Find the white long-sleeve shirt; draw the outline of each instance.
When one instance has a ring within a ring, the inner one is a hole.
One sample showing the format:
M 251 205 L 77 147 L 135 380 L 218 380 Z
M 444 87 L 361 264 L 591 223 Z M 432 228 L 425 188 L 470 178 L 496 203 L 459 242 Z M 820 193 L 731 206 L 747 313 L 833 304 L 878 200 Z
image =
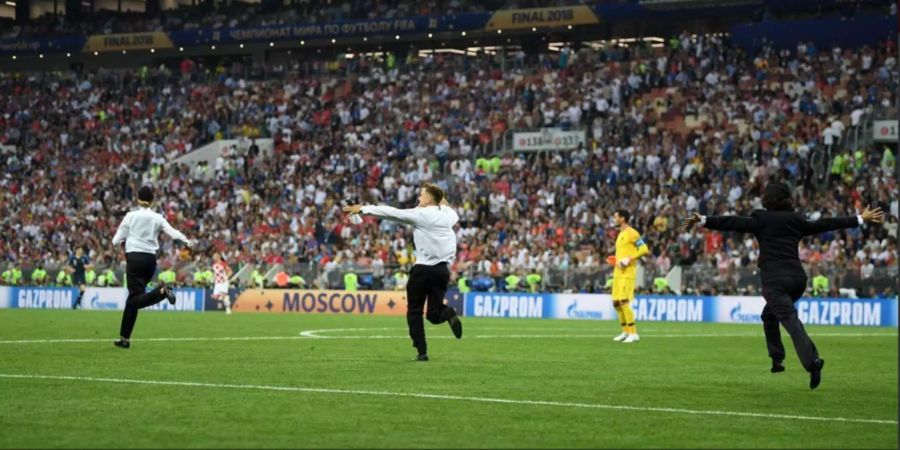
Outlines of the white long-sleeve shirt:
M 411 209 L 399 209 L 383 205 L 367 205 L 362 207 L 362 213 L 413 226 L 414 228 L 413 234 L 415 247 L 416 264 L 427 265 L 434 265 L 445 262 L 452 263 L 456 258 L 457 240 L 453 227 L 459 220 L 457 213 L 451 208 L 447 206 L 439 206 L 419 207 Z
M 174 239 L 183 241 L 190 246 L 190 242 L 184 234 L 173 228 L 163 216 L 147 208 L 143 208 L 127 213 L 120 225 L 112 241 L 113 245 L 118 245 L 125 241 L 127 254 L 134 252 L 155 254 L 159 248 L 158 239 L 159 232 L 162 231 Z

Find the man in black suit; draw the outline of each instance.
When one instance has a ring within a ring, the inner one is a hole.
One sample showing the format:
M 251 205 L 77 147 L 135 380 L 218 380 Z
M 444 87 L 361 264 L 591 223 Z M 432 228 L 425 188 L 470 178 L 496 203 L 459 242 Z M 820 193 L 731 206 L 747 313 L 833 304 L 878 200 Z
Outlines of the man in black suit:
M 793 304 L 802 296 L 807 284 L 807 276 L 799 258 L 798 244 L 802 238 L 829 231 L 860 226 L 865 222 L 882 223 L 885 215 L 880 208 L 871 209 L 867 207 L 860 215 L 853 217 L 824 218 L 816 221 L 809 221 L 800 213 L 794 212 L 789 187 L 780 181 L 767 184 L 763 198 L 763 210 L 754 211 L 750 217 L 726 216 L 702 216 L 696 213 L 682 222 L 685 229 L 697 223 L 713 230 L 753 233 L 760 246 L 759 266 L 762 284 L 762 293 L 766 303 L 761 315 L 769 353 L 773 363 L 771 371 L 775 373 L 784 371 L 783 363 L 785 352 L 781 339 L 779 322 L 790 335 L 801 362 L 810 375 L 810 388 L 815 389 L 821 381 L 821 372 L 825 361 L 819 357 L 816 347 L 807 334 Z

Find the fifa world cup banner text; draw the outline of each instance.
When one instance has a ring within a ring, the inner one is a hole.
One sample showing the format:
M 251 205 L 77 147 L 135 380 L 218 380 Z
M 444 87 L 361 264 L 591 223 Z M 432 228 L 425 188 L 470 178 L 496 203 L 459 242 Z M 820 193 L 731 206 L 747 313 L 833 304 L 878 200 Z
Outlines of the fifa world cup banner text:
M 106 52 L 126 50 L 157 49 L 162 49 L 173 48 L 173 44 L 169 36 L 162 32 L 152 32 L 148 33 L 122 34 L 94 35 L 88 37 L 82 52 Z
M 508 10 L 501 10 L 494 12 L 484 29 L 491 31 L 499 29 L 504 30 L 538 27 L 555 27 L 571 25 L 578 25 L 597 24 L 599 21 L 593 10 L 588 5 Z

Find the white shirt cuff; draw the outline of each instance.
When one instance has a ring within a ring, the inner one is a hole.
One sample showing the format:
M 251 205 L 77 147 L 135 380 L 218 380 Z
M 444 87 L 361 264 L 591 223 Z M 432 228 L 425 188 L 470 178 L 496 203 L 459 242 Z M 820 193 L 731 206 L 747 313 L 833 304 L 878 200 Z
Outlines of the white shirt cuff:
M 701 215 L 700 218 L 701 216 L 700 224 L 701 226 L 705 226 L 706 221 L 707 217 Z
M 861 215 L 857 215 L 858 222 L 861 227 L 864 223 L 863 217 Z

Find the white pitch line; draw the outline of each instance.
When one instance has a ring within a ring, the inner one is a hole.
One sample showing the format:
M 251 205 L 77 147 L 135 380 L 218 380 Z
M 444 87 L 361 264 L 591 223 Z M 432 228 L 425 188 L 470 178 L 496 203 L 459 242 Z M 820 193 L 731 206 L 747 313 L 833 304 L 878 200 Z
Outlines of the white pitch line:
M 832 422 L 897 425 L 899 421 L 893 420 L 835 417 L 810 416 L 714 410 L 695 410 L 679 408 L 632 406 L 517 399 L 478 397 L 383 391 L 306 387 L 214 383 L 198 382 L 104 378 L 26 374 L 0 374 L 0 378 L 15 379 L 81 381 L 110 383 L 189 387 L 197 387 L 314 393 L 392 397 L 400 397 L 520 405 L 546 406 L 551 407 L 614 410 L 667 413 L 689 415 L 731 416 L 738 417 Z
M 138 342 L 182 342 L 205 341 L 256 341 L 279 340 L 291 340 L 308 339 L 300 336 L 244 336 L 242 337 L 182 337 L 154 338 L 132 339 Z M 31 344 L 54 343 L 83 343 L 106 342 L 113 342 L 113 338 L 68 339 L 67 339 L 59 339 L 14 340 L 6 340 L 0 341 L 0 344 Z
M 397 327 L 382 327 L 380 328 L 339 328 L 308 330 L 301 332 L 299 336 L 320 339 L 381 339 L 406 338 L 406 335 L 399 336 L 385 335 L 367 335 L 357 336 L 353 335 L 323 336 L 319 333 L 353 332 L 360 331 L 389 330 L 397 330 Z M 482 335 L 469 336 L 473 338 L 525 338 L 604 338 L 607 334 L 594 334 L 558 333 L 556 334 L 516 334 Z M 762 333 L 750 332 L 752 333 L 686 333 L 644 334 L 644 336 L 653 338 L 708 337 L 765 337 Z M 814 333 L 811 337 L 857 337 L 884 336 L 897 337 L 898 333 L 876 333 L 843 332 L 839 333 Z M 505 328 L 505 330 L 512 331 L 535 330 L 531 328 Z M 448 339 L 452 336 L 435 336 L 428 338 Z M 479 327 L 478 330 L 496 330 L 504 328 L 483 328 Z M 574 331 L 583 331 L 582 329 L 570 329 Z M 545 331 L 563 331 L 561 330 L 542 330 Z
M 360 331 L 373 329 L 329 329 L 327 330 L 310 330 L 302 332 L 297 336 L 248 336 L 226 337 L 168 337 L 132 339 L 137 342 L 187 342 L 210 341 L 260 341 L 322 339 L 335 340 L 351 340 L 408 339 L 408 335 L 364 335 L 322 336 L 317 333 L 340 331 Z M 605 334 L 510 334 L 508 335 L 482 335 L 466 336 L 470 339 L 601 339 L 609 337 Z M 31 344 L 53 344 L 109 342 L 114 338 L 59 338 L 50 339 L 0 340 L 0 345 Z M 643 334 L 643 338 L 700 338 L 713 337 L 720 338 L 739 337 L 764 338 L 762 334 L 711 333 L 713 334 Z M 898 334 L 884 333 L 819 333 L 810 336 L 814 338 L 823 337 L 891 337 L 896 338 Z M 456 339 L 452 336 L 429 336 L 428 339 Z

